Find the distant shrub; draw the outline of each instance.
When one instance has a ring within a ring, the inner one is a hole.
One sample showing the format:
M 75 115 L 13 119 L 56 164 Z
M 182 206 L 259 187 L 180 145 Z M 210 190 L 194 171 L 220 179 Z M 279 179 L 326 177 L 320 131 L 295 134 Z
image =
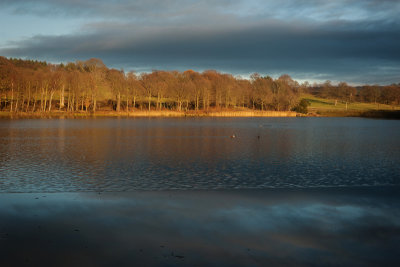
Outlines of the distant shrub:
M 308 107 L 310 104 L 306 99 L 302 99 L 297 106 L 293 108 L 293 111 L 295 111 L 299 113 L 307 114 L 308 112 Z

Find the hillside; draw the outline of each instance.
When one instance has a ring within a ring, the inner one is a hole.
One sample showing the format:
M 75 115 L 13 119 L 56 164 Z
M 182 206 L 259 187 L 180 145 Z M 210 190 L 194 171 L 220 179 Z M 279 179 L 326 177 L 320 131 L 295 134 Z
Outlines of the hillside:
M 335 106 L 335 99 L 328 99 L 317 97 L 311 94 L 302 94 L 301 98 L 307 100 L 310 104 L 308 107 L 308 111 L 310 116 L 330 116 L 335 117 L 350 116 L 373 117 L 391 117 L 400 118 L 400 105 L 390 105 L 379 103 L 375 103 L 355 102 L 347 103 L 343 101 L 337 101 Z

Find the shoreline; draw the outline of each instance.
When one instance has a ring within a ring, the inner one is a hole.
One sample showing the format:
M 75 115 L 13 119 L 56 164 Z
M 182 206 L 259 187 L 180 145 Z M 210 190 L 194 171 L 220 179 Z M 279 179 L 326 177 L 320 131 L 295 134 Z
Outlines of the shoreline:
M 110 111 L 84 112 L 68 112 L 62 111 L 40 112 L 16 112 L 4 111 L 0 112 L 0 117 L 5 118 L 69 118 L 92 117 L 293 117 L 306 116 L 306 115 L 297 113 L 292 111 L 222 111 L 201 112 L 189 111 L 170 111 L 160 110 L 162 111 L 153 110 L 151 111 L 140 111 L 120 112 Z
M 66 118 L 70 119 L 75 118 L 115 117 L 198 117 L 239 117 L 243 118 L 260 117 L 338 117 L 355 117 L 366 118 L 389 119 L 400 119 L 400 110 L 369 110 L 357 111 L 353 110 L 343 111 L 339 110 L 320 112 L 311 112 L 307 114 L 303 114 L 292 111 L 277 111 L 231 110 L 211 111 L 207 112 L 199 111 L 183 111 L 153 110 L 149 111 L 135 110 L 137 111 L 123 112 L 110 111 L 84 112 L 68 112 L 62 111 L 40 112 L 20 112 L 0 111 L 0 118 L 19 119 L 23 119 L 58 118 L 62 119 Z

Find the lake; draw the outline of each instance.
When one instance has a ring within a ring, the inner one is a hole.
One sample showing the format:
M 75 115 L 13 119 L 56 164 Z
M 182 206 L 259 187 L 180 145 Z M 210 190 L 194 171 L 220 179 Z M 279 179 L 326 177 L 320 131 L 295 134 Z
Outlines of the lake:
M 203 118 L 123 119 L 112 119 L 2 120 L 0 127 L 0 192 L 66 192 L 107 191 L 114 192 L 138 190 L 196 189 L 303 188 L 318 187 L 400 185 L 400 121 L 392 121 L 351 118 Z
M 289 266 L 370 266 L 395 265 L 400 259 L 397 252 L 400 246 L 400 121 L 353 118 L 92 118 L 88 119 L 56 119 L 0 120 L 0 266 L 46 265 L 69 266 L 73 265 L 94 266 Z

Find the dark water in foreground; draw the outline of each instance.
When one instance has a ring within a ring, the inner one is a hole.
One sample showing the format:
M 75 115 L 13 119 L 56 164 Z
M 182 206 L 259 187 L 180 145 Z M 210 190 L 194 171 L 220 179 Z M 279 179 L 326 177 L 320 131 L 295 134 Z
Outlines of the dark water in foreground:
M 250 118 L 146 119 L 112 119 L 53 120 L 0 120 L 0 192 L 61 192 L 106 191 L 115 192 L 136 190 L 193 189 L 226 189 L 316 187 L 400 185 L 400 121 L 377 120 L 354 118 Z
M 400 189 L 364 187 L 360 189 L 353 188 L 236 190 L 230 191 L 173 191 L 110 193 L 92 193 L 0 194 L 0 266 L 7 266 L 397 266 L 400 259 Z
M 200 119 L 93 119 L 71 120 L 0 120 L 0 266 L 396 266 L 400 260 L 398 252 L 400 247 L 400 122 L 351 118 L 283 118 Z

